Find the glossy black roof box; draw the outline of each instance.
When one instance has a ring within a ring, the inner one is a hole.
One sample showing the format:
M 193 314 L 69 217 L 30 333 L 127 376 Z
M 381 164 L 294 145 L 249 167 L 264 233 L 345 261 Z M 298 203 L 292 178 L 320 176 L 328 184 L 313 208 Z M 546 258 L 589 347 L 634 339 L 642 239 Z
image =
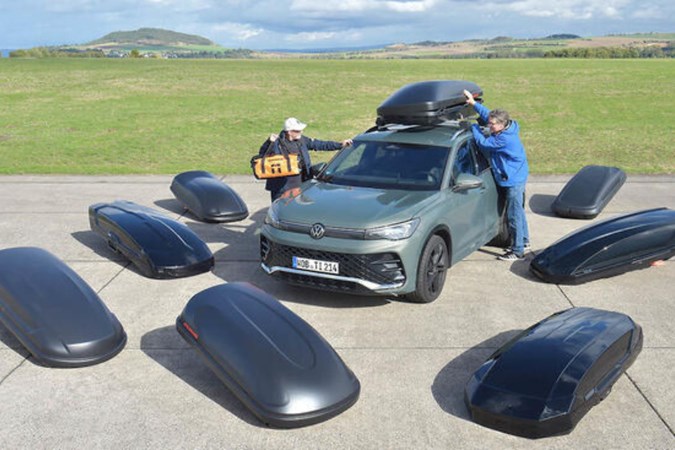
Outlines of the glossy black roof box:
M 133 263 L 143 275 L 154 278 L 169 278 L 189 276 L 209 271 L 214 264 L 214 258 L 208 246 L 191 230 L 187 226 L 152 209 L 127 201 L 114 201 L 116 202 L 94 204 L 89 207 L 89 218 L 91 229 L 105 239 L 110 247 L 123 255 Z
M 205 171 L 188 171 L 175 176 L 170 187 L 173 194 L 186 208 L 200 220 L 207 222 L 231 222 L 245 219 L 248 215 L 248 210 L 246 204 L 232 188 L 210 173 Z
M 482 90 L 476 83 L 460 80 L 435 80 L 414 83 L 403 86 L 384 101 L 377 109 L 377 125 L 394 124 L 407 124 L 430 125 L 447 120 L 456 120 L 476 115 L 473 107 L 467 104 L 463 91 L 468 90 L 477 98 L 483 94 Z
M 558 216 L 571 218 L 588 219 L 594 218 L 600 213 L 622 186 L 626 179 L 626 175 L 620 168 L 594 165 L 582 167 L 568 182 L 563 188 L 552 204 L 552 209 Z
M 625 272 L 648 267 L 653 261 L 670 259 L 675 253 L 675 211 L 665 208 L 660 208 L 623 215 L 587 226 L 564 237 L 545 249 L 534 258 L 530 264 L 530 270 L 540 278 L 548 282 L 574 284 L 616 275 Z
M 620 313 L 587 308 L 574 308 L 555 314 L 527 329 L 499 349 L 473 374 L 465 389 L 465 400 L 474 421 L 482 425 L 508 433 L 531 438 L 538 438 L 569 433 L 589 410 L 608 395 L 614 383 L 633 362 L 641 350 L 643 339 L 641 328 L 629 317 Z
M 231 391 L 264 423 L 271 426 L 287 428 L 303 426 L 326 420 L 347 409 L 357 401 L 360 390 L 360 383 L 334 350 L 312 327 L 268 294 L 247 283 L 229 283 L 209 288 L 193 296 L 177 319 L 176 326 L 181 336 L 197 350 L 207 364 Z
M 111 313 L 98 296 L 70 267 L 46 250 L 32 247 L 21 247 L 0 250 L 0 321 L 42 365 L 57 367 L 78 367 L 96 364 L 110 359 L 124 348 L 126 341 L 126 334 L 115 316 Z

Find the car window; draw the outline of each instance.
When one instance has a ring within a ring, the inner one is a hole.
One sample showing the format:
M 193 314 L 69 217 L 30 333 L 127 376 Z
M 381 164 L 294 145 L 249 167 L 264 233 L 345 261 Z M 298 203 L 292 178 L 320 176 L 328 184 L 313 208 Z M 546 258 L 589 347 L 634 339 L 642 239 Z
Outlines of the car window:
M 452 171 L 453 180 L 456 180 L 459 174 L 464 173 L 476 175 L 476 165 L 474 161 L 474 153 L 471 148 L 469 141 L 467 140 L 459 144 L 453 164 Z
M 442 147 L 383 142 L 361 142 L 355 141 L 353 145 L 342 150 L 329 164 L 324 173 L 322 180 L 336 184 L 395 189 L 426 190 L 439 190 L 449 153 L 449 148 Z
M 479 174 L 490 167 L 487 158 L 483 154 L 478 148 L 475 142 L 476 141 L 472 139 L 469 141 L 471 150 L 474 155 L 478 172 Z

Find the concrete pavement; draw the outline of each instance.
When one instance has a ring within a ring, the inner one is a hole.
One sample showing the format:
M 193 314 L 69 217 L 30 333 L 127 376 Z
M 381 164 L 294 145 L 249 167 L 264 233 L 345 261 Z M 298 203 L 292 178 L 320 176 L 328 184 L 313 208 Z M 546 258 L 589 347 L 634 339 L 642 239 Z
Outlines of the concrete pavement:
M 267 277 L 259 267 L 258 232 L 270 199 L 262 184 L 242 175 L 223 177 L 249 205 L 250 218 L 231 224 L 204 224 L 185 215 L 169 190 L 172 176 L 0 176 L 0 247 L 41 246 L 67 263 L 93 288 L 122 323 L 129 337 L 124 351 L 106 363 L 79 369 L 56 369 L 37 366 L 14 337 L 0 324 L 0 448 L 314 448 L 408 449 L 413 448 L 655 448 L 675 448 L 675 329 L 671 323 L 675 315 L 675 262 L 577 286 L 560 286 L 539 282 L 528 271 L 529 260 L 510 263 L 495 260 L 496 249 L 485 247 L 450 269 L 442 296 L 430 305 L 411 304 L 387 298 L 348 296 L 290 287 Z M 209 286 L 232 281 L 248 281 L 270 293 L 314 327 L 327 339 L 361 381 L 361 397 L 353 407 L 326 422 L 292 431 L 264 428 L 224 386 L 174 330 L 175 319 L 191 296 Z M 471 422 L 463 401 L 463 388 L 470 375 L 492 351 L 516 333 L 555 312 L 575 306 L 586 306 L 625 312 L 644 328 L 644 347 L 633 366 L 617 382 L 608 398 L 590 411 L 570 435 L 533 441 L 486 429 Z M 213 272 L 174 280 L 155 280 L 142 277 L 89 229 L 87 209 L 90 204 L 126 199 L 159 210 L 186 223 L 207 242 L 217 259 Z M 528 216 L 535 253 L 570 232 L 591 222 L 554 217 L 549 207 L 569 176 L 531 177 L 528 187 Z M 631 176 L 596 221 L 632 211 L 661 206 L 675 208 L 675 176 Z

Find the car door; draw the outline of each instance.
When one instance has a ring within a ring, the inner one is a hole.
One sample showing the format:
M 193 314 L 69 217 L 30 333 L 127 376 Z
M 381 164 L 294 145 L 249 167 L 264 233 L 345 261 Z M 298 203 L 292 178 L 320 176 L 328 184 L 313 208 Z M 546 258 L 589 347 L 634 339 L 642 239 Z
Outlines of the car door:
M 452 151 L 450 167 L 451 174 L 450 181 L 447 191 L 447 201 L 449 205 L 447 217 L 452 236 L 453 248 L 453 261 L 459 260 L 484 244 L 486 223 L 485 212 L 491 197 L 486 185 L 490 186 L 479 166 L 476 156 L 475 145 L 471 137 L 465 137 L 457 141 Z M 482 186 L 470 189 L 458 190 L 454 189 L 459 174 L 467 174 L 478 177 L 483 181 Z

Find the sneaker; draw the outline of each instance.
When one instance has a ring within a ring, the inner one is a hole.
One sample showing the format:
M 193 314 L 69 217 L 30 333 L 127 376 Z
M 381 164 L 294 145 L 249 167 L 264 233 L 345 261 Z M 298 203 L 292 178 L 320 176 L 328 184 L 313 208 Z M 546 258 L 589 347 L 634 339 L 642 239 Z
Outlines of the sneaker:
M 521 260 L 525 257 L 522 255 L 518 255 L 512 251 L 510 251 L 504 254 L 505 255 L 498 256 L 498 259 L 504 261 L 514 261 Z
M 525 242 L 524 245 L 524 250 L 525 252 L 530 251 L 531 251 L 532 247 L 531 248 L 531 243 L 529 242 Z

